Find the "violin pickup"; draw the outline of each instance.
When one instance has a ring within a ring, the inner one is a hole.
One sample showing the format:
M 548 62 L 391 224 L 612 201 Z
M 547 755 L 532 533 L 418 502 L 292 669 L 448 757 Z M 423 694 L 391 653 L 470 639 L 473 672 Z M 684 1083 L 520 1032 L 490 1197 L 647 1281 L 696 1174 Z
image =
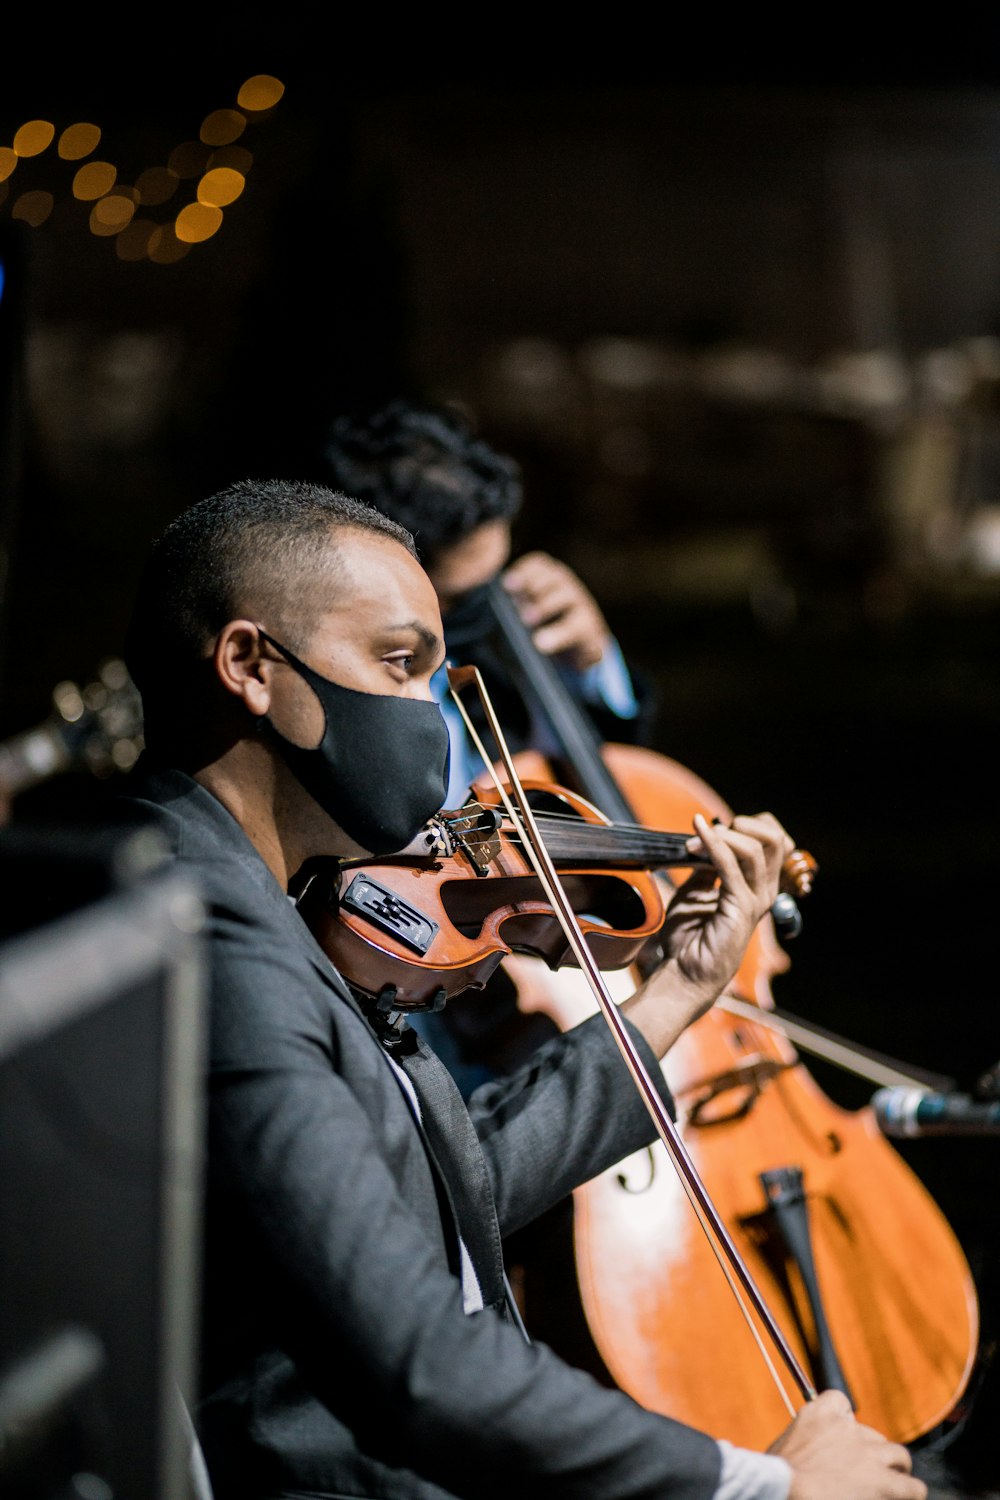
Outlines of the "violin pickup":
M 438 924 L 414 907 L 401 899 L 397 894 L 366 875 L 357 875 L 341 896 L 341 908 L 366 920 L 381 931 L 395 938 L 421 956 L 427 952 L 439 930 Z

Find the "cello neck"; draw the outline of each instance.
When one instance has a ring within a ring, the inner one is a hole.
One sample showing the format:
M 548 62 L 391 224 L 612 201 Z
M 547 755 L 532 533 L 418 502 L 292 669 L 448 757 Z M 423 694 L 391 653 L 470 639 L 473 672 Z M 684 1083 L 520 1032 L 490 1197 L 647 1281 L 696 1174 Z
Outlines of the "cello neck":
M 538 651 L 510 596 L 498 579 L 489 588 L 490 607 L 501 633 L 509 648 L 522 680 L 522 690 L 534 711 L 551 729 L 581 793 L 613 820 L 624 823 L 633 821 L 634 814 L 603 760 L 599 736 L 550 658 Z

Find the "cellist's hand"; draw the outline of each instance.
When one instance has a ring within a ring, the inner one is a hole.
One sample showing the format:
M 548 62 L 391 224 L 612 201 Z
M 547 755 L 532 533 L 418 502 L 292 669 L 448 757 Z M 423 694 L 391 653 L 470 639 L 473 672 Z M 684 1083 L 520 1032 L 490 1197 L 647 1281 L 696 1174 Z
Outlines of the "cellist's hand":
M 531 629 L 534 645 L 544 655 L 559 655 L 581 671 L 599 662 L 611 638 L 611 632 L 595 599 L 576 574 L 566 565 L 544 552 L 534 551 L 523 555 L 502 574 L 502 584 L 511 593 L 523 622 Z
M 910 1454 L 904 1446 L 889 1441 L 883 1435 L 855 1420 L 847 1397 L 837 1391 L 825 1391 L 806 1405 L 768 1451 L 785 1459 L 793 1470 L 788 1500 L 880 1500 L 926 1500 L 928 1486 L 912 1475 Z
M 737 971 L 753 931 L 778 895 L 783 863 L 794 847 L 792 840 L 771 813 L 734 817 L 732 825 L 711 824 L 700 814 L 695 815 L 696 834 L 689 846 L 692 853 L 707 853 L 713 865 L 697 868 L 672 898 L 661 934 L 667 956 L 660 967 L 621 1008 L 640 1029 L 661 1058 L 684 1029 L 710 1008 Z

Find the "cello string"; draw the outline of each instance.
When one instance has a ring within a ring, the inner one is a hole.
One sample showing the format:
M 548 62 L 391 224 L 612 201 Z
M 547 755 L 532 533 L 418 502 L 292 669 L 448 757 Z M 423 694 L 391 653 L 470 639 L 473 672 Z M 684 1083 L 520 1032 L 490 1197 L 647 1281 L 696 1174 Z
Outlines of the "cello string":
M 717 1008 L 761 1027 L 766 1033 L 781 1037 L 805 1051 L 877 1085 L 914 1087 L 945 1093 L 955 1089 L 955 1079 L 940 1075 L 859 1046 L 832 1032 L 777 1008 L 768 1008 L 725 992 L 715 1003 Z M 676 888 L 668 876 L 658 874 L 655 878 L 673 892 Z
M 826 1033 L 813 1031 L 807 1024 L 783 1014 L 779 1016 L 732 995 L 722 994 L 716 1003 L 720 1009 L 753 1022 L 784 1037 L 802 1048 L 871 1082 L 881 1085 L 940 1089 L 941 1082 L 952 1088 L 955 1082 L 936 1075 L 917 1076 L 869 1056 L 854 1045 Z
M 706 1233 L 710 1245 L 721 1264 L 723 1250 L 780 1355 L 805 1400 L 815 1399 L 816 1391 L 802 1369 L 751 1276 L 711 1200 L 654 1083 L 631 1040 L 585 939 L 538 830 L 478 668 L 457 669 L 448 667 L 450 692 L 473 742 L 481 756 L 514 825 L 520 828 L 520 821 L 458 694 L 460 679 L 474 680 L 511 784 L 519 799 L 524 820 L 521 836 L 526 851 L 581 968 L 587 978 L 627 1066 Z M 791 1416 L 796 1413 L 771 1360 L 763 1352 L 779 1393 Z M 737 1302 L 759 1347 L 759 1335 L 742 1297 L 737 1296 Z

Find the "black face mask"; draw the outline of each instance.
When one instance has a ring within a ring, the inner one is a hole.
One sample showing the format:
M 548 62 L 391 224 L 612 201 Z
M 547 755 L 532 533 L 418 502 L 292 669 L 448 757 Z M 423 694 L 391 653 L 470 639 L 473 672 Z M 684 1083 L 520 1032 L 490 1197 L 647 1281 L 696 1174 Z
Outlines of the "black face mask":
M 446 644 L 449 654 L 459 656 L 471 647 L 484 642 L 497 631 L 497 621 L 490 604 L 490 597 L 493 584 L 491 580 L 468 591 L 460 596 L 452 607 L 442 617 Z
M 310 686 L 322 705 L 326 727 L 319 745 L 310 749 L 295 745 L 276 728 L 268 715 L 263 720 L 281 754 L 298 781 L 351 839 L 372 855 L 390 854 L 408 845 L 431 815 L 443 808 L 447 790 L 450 752 L 448 729 L 438 705 L 434 702 L 374 694 L 347 688 L 315 672 L 279 642 L 260 629 L 260 636 L 275 648 Z

